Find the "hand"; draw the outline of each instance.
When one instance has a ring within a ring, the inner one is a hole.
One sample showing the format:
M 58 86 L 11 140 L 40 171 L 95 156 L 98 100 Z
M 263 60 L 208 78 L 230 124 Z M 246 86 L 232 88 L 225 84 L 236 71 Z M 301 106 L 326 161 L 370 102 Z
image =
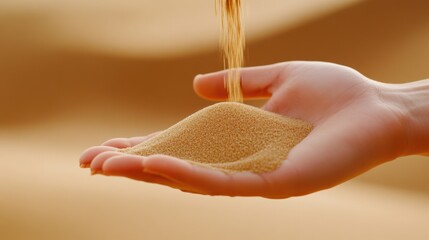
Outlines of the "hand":
M 308 194 L 337 185 L 366 171 L 375 166 L 404 154 L 405 137 L 403 128 L 404 120 L 402 113 L 391 100 L 389 85 L 370 80 L 353 69 L 335 64 L 319 62 L 287 62 L 268 66 L 245 68 L 241 72 L 244 98 L 269 98 L 263 109 L 286 116 L 307 121 L 314 125 L 313 131 L 299 144 L 292 149 L 280 168 L 272 172 L 260 174 L 246 172 L 229 174 L 191 165 L 185 161 L 169 156 L 158 155 L 143 157 L 116 152 L 117 148 L 132 146 L 146 139 L 144 138 L 118 139 L 108 141 L 102 146 L 89 149 L 82 155 L 81 162 L 96 172 L 101 172 L 106 175 L 124 176 L 134 179 L 166 185 L 189 192 L 213 195 L 244 196 L 260 196 L 270 198 L 283 198 Z M 205 98 L 215 100 L 225 99 L 227 94 L 224 88 L 225 71 L 196 76 L 194 83 L 194 88 L 197 94 Z

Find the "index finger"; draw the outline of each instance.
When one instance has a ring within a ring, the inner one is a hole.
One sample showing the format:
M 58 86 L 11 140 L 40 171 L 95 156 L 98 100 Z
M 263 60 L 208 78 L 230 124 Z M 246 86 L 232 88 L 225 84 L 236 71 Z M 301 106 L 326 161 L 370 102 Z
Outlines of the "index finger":
M 109 146 L 119 148 L 125 148 L 132 147 L 150 139 L 160 134 L 163 131 L 158 131 L 145 136 L 138 137 L 124 138 L 115 138 L 108 140 L 103 143 L 102 142 L 102 146 Z

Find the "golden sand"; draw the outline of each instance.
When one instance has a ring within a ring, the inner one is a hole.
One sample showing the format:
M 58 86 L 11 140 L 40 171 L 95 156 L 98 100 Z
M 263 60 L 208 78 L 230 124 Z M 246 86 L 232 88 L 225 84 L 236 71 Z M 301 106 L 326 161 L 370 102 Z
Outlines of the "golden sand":
M 191 115 L 169 128 L 159 135 L 147 141 L 133 147 L 121 150 L 126 153 L 146 156 L 154 154 L 163 154 L 173 156 L 185 160 L 192 164 L 218 170 L 229 173 L 234 172 L 249 171 L 257 173 L 268 172 L 277 169 L 286 158 L 291 148 L 297 144 L 308 135 L 312 128 L 310 124 L 303 121 L 289 118 L 240 103 L 222 102 L 205 108 Z
M 239 102 L 243 102 L 243 96 L 241 88 L 241 79 L 239 70 L 244 64 L 245 35 L 242 22 L 241 5 L 241 0 L 216 0 L 216 9 L 220 17 L 220 23 L 221 29 L 220 44 L 223 51 L 224 67 L 228 69 L 228 75 L 226 80 L 225 78 L 225 85 L 228 92 L 228 96 L 229 101 Z

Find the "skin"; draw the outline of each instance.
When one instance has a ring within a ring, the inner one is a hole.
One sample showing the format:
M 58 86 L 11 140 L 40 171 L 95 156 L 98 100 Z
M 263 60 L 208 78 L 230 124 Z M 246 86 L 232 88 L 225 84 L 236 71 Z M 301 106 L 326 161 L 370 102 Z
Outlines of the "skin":
M 246 99 L 257 98 L 269 98 L 263 109 L 286 116 L 307 121 L 314 125 L 314 130 L 299 144 L 292 149 L 280 168 L 272 172 L 260 174 L 247 172 L 228 174 L 191 165 L 185 161 L 170 156 L 154 155 L 145 157 L 125 154 L 116 151 L 121 148 L 133 146 L 157 135 L 157 133 L 145 137 L 112 139 L 99 146 L 90 148 L 84 152 L 80 160 L 81 166 L 91 168 L 91 172 L 112 176 L 122 176 L 137 180 L 169 186 L 187 192 L 210 195 L 243 196 L 259 196 L 269 198 L 285 198 L 304 195 L 332 187 L 350 179 L 376 166 L 401 156 L 429 152 L 429 107 L 427 107 L 429 87 L 429 80 L 403 84 L 387 84 L 374 81 L 348 67 L 324 62 L 286 62 L 265 66 L 245 68 L 241 71 L 243 93 Z M 223 85 L 226 71 L 221 71 L 197 76 L 194 81 L 194 89 L 199 96 L 212 100 L 223 100 L 228 97 Z

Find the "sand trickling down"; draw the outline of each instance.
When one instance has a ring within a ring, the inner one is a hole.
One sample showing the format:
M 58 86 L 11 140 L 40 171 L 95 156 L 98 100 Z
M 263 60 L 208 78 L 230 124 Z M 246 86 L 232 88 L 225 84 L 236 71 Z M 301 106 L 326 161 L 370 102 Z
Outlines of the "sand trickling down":
M 193 164 L 229 173 L 234 172 L 249 171 L 257 173 L 267 172 L 277 169 L 286 158 L 290 149 L 307 136 L 312 129 L 311 125 L 303 121 L 288 118 L 247 105 L 229 102 L 225 102 L 212 105 L 193 114 L 169 128 L 159 135 L 147 141 L 133 147 L 121 150 L 126 153 L 146 156 L 154 154 L 163 154 L 173 156 L 187 161 Z
M 228 74 L 225 80 L 225 84 L 228 94 L 228 101 L 243 102 L 243 96 L 241 86 L 240 68 L 244 65 L 245 35 L 242 20 L 241 0 L 215 0 L 216 5 L 216 9 L 220 18 L 220 24 L 221 28 L 220 35 L 220 46 L 223 52 L 224 63 L 224 67 L 228 69 Z

